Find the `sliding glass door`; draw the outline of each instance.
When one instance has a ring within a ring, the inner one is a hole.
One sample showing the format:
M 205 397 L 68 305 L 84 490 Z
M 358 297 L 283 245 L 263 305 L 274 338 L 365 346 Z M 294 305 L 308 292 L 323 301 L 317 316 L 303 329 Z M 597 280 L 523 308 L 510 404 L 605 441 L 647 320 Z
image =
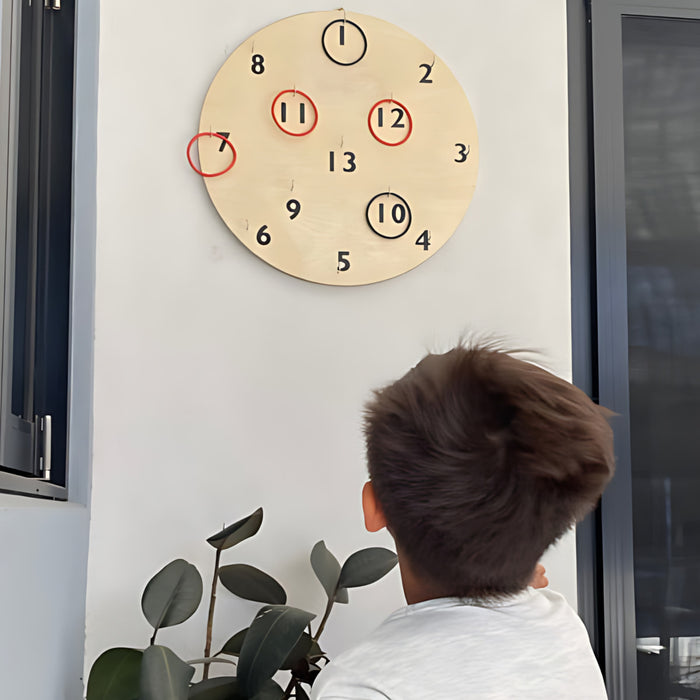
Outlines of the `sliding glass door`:
M 594 0 L 592 4 L 593 110 L 595 193 L 598 382 L 600 402 L 619 413 L 615 421 L 619 471 L 601 506 L 602 600 L 606 675 L 611 699 L 670 700 L 674 698 L 700 698 L 700 2 L 644 5 L 623 0 Z

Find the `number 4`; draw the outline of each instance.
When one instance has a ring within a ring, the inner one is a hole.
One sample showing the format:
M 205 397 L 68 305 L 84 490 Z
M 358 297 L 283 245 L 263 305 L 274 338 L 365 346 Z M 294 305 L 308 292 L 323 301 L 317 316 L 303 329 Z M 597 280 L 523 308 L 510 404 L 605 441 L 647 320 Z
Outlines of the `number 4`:
M 422 245 L 424 250 L 427 251 L 430 245 L 431 245 L 430 236 L 429 230 L 424 230 L 418 238 L 415 243 L 415 245 Z

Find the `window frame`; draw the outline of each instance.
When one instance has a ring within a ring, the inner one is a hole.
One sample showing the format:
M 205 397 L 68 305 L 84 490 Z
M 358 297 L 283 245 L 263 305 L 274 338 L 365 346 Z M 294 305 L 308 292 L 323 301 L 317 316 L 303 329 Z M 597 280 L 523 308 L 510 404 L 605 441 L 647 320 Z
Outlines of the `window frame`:
M 68 446 L 60 458 L 64 473 L 52 481 L 50 475 L 42 473 L 43 457 L 40 442 L 45 435 L 51 450 L 51 432 L 43 433 L 37 426 L 49 425 L 32 405 L 31 418 L 21 417 L 12 413 L 13 359 L 15 323 L 15 282 L 19 141 L 21 52 L 25 38 L 22 31 L 23 15 L 29 16 L 35 28 L 42 29 L 31 38 L 40 35 L 42 44 L 33 60 L 32 70 L 46 71 L 54 47 L 47 49 L 44 31 L 45 13 L 54 12 L 41 0 L 28 0 L 9 0 L 2 4 L 0 22 L 0 132 L 7 136 L 0 144 L 0 283 L 0 306 L 2 310 L 0 350 L 0 491 L 64 500 L 68 499 Z M 66 168 L 72 171 L 75 148 L 75 32 L 78 6 L 71 4 L 73 16 L 72 56 L 70 95 L 63 94 L 71 106 L 67 115 L 71 134 L 70 159 Z M 42 115 L 42 121 L 32 125 L 36 146 L 33 177 L 50 179 L 47 168 L 43 174 L 38 145 L 41 131 L 46 129 L 45 111 L 40 109 L 44 94 L 34 95 L 35 101 L 29 109 Z M 66 422 L 70 424 L 70 354 L 67 363 L 61 366 L 60 382 L 65 381 L 65 395 L 60 393 Z M 67 337 L 61 339 L 61 353 L 70 353 L 73 302 L 68 301 Z M 24 353 L 31 363 L 30 376 L 44 368 L 32 343 L 29 353 Z M 36 270 L 38 258 L 39 224 L 35 223 L 31 267 Z M 41 85 L 30 89 L 51 91 L 54 83 L 53 72 L 47 77 L 43 73 Z M 31 326 L 32 339 L 36 336 L 39 322 L 32 302 L 28 322 Z M 61 273 L 68 281 L 70 297 L 73 285 L 71 266 L 69 261 Z M 64 196 L 61 201 L 65 210 L 70 211 L 69 238 L 73 238 L 71 202 Z M 29 387 L 30 405 L 37 399 L 33 382 Z M 45 213 L 45 205 L 41 203 L 36 206 L 37 216 Z M 68 435 L 63 435 L 57 443 L 62 444 Z M 44 341 L 43 349 L 45 362 L 47 347 Z M 69 189 L 69 199 L 73 199 L 74 192 Z M 35 197 L 39 197 L 37 184 Z M 45 237 L 41 244 L 47 245 Z

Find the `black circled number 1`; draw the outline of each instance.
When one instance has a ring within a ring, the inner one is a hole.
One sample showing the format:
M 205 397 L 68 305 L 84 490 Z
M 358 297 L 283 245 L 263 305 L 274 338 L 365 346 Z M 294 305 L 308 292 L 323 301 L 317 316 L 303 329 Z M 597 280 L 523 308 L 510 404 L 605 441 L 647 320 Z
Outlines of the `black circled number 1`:
M 455 146 L 459 149 L 458 153 L 459 157 L 454 159 L 455 162 L 460 163 L 464 163 L 467 159 L 470 152 L 470 145 L 468 146 L 462 143 L 456 143 Z
M 337 271 L 344 272 L 350 269 L 350 262 L 348 258 L 350 254 L 350 251 L 338 251 Z

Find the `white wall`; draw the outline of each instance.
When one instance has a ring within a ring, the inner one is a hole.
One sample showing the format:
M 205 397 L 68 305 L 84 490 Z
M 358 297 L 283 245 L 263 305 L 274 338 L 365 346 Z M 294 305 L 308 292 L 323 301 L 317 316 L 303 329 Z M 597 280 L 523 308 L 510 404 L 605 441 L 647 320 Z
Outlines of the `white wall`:
M 428 44 L 451 68 L 466 90 L 478 122 L 481 156 L 479 180 L 473 202 L 456 234 L 439 253 L 411 273 L 386 282 L 359 288 L 332 288 L 307 283 L 279 273 L 249 253 L 219 220 L 202 183 L 185 162 L 185 146 L 197 128 L 202 101 L 211 79 L 228 54 L 251 33 L 292 12 L 284 0 L 242 3 L 229 0 L 126 0 L 102 3 L 98 135 L 98 207 L 93 498 L 88 585 L 87 664 L 108 645 L 146 645 L 149 632 L 138 605 L 147 578 L 171 559 L 183 555 L 208 575 L 213 555 L 204 538 L 262 504 L 267 516 L 261 533 L 223 558 L 253 563 L 278 576 L 287 586 L 292 604 L 321 611 L 324 596 L 306 563 L 311 546 L 321 537 L 342 558 L 359 547 L 391 543 L 386 535 L 370 536 L 361 529 L 359 491 L 365 476 L 360 425 L 361 408 L 370 388 L 399 376 L 430 349 L 445 349 L 465 331 L 489 332 L 542 351 L 547 365 L 566 377 L 570 374 L 569 254 L 565 3 L 558 0 L 524 3 L 520 0 L 432 0 L 357 0 L 351 9 L 393 21 Z M 350 644 L 403 602 L 396 572 L 376 586 L 351 593 L 351 606 L 337 610 L 325 640 L 331 654 Z M 553 584 L 575 602 L 575 563 L 572 537 L 546 559 Z M 255 608 L 223 594 L 215 633 L 219 643 L 248 622 Z M 202 653 L 204 610 L 182 628 L 161 635 L 186 657 Z M 335 8 L 338 0 L 294 4 L 294 12 Z

